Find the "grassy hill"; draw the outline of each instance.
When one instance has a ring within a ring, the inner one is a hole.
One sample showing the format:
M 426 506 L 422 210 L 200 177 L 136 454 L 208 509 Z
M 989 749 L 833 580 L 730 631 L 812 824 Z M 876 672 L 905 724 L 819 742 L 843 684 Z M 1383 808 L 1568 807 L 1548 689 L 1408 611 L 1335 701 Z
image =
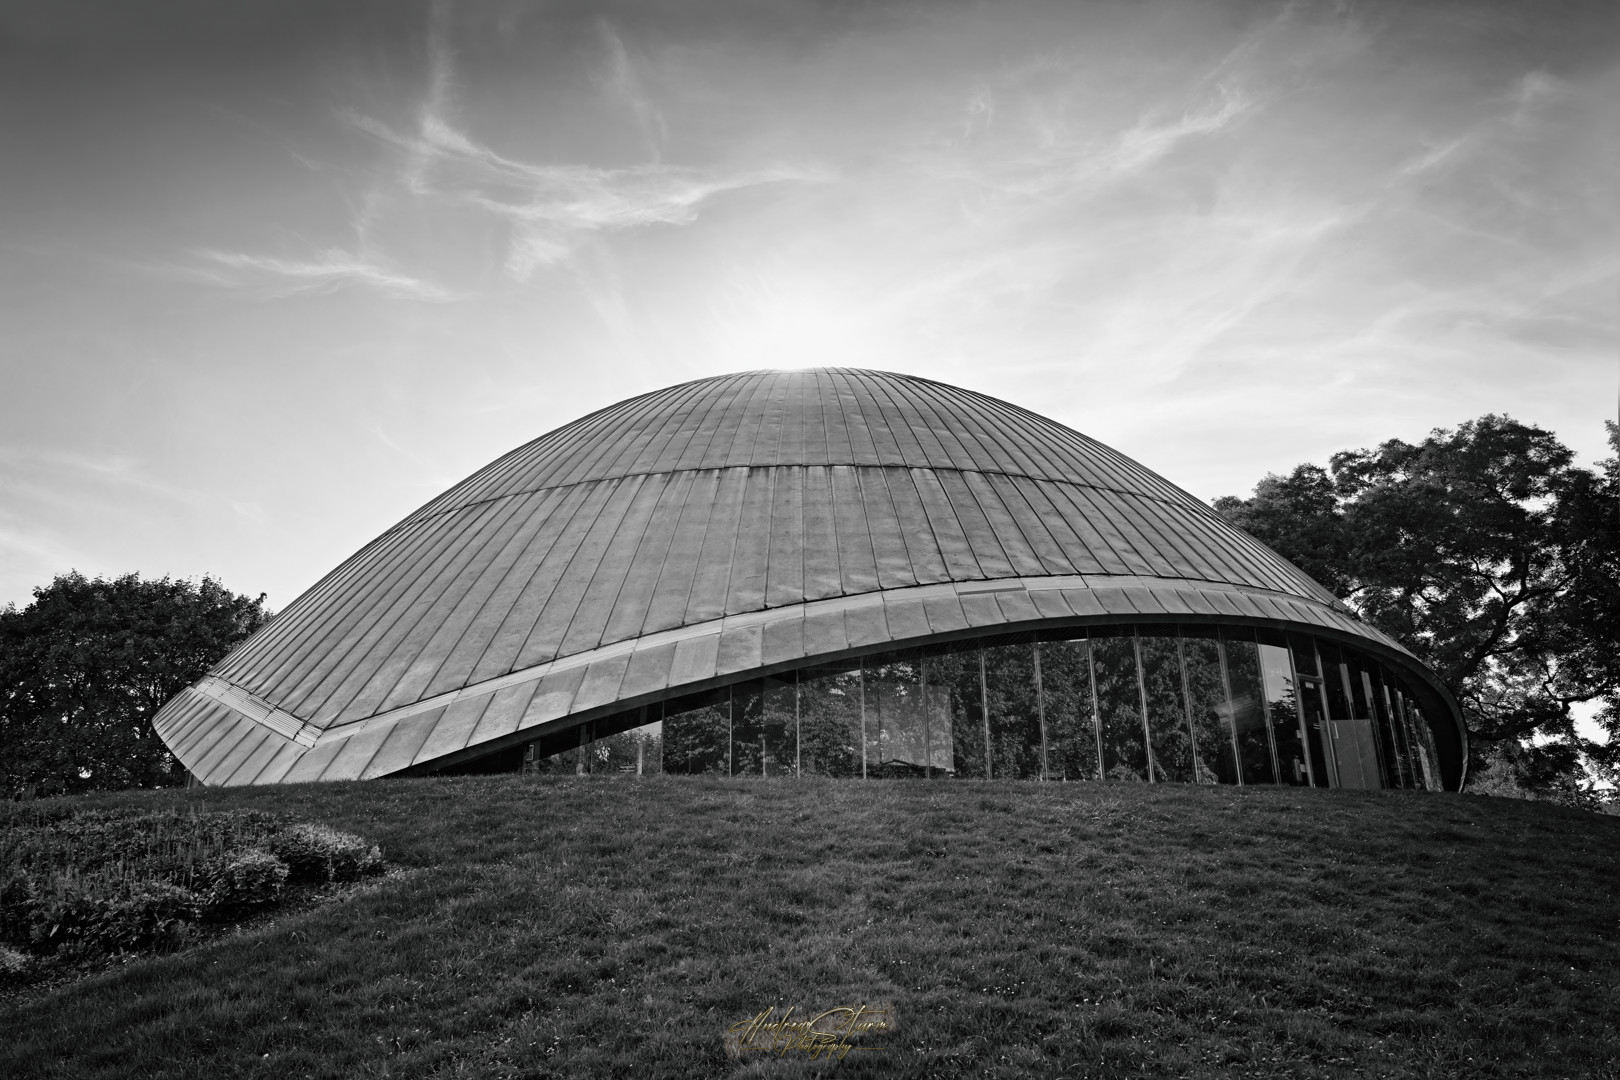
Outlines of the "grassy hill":
M 0 1077 L 384 1077 L 1034 1076 L 1339 1077 L 1620 1077 L 1620 819 L 1518 801 L 1411 793 L 1089 785 L 510 777 L 142 794 L 84 800 L 89 805 L 249 807 L 286 811 L 376 840 L 395 870 L 323 905 L 263 918 L 177 953 L 129 960 L 67 985 L 0 1002 Z M 897 1029 L 837 1062 L 810 1062 L 804 1053 L 726 1057 L 724 1030 L 775 1005 L 812 1012 L 860 1003 L 892 1003 Z

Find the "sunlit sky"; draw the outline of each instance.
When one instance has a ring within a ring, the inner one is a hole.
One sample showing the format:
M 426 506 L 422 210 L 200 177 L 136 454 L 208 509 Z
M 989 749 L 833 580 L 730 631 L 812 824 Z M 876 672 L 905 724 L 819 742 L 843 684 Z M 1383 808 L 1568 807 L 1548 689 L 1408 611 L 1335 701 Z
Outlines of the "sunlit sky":
M 385 527 L 506 450 L 609 402 L 681 381 L 734 370 L 826 364 L 909 372 L 987 392 L 1046 414 L 1118 448 L 1203 498 L 1247 493 L 1264 474 L 1496 411 L 1549 428 L 1594 464 L 1620 388 L 1620 2 L 926 2 L 412 3 L 0 0 L 0 605 L 65 572 L 212 575 L 279 608 Z

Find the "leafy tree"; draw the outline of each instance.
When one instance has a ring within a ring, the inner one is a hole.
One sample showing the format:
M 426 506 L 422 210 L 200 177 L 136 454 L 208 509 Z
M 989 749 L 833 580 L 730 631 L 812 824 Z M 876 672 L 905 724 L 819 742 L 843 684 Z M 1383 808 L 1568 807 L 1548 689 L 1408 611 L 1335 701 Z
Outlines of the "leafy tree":
M 262 594 L 255 599 L 233 594 L 217 581 L 141 580 L 137 574 L 89 580 L 75 570 L 34 591 L 34 601 L 22 610 L 11 604 L 0 610 L 0 781 L 6 792 L 37 786 L 47 791 L 76 791 L 165 785 L 181 782 L 185 775 L 153 730 L 151 718 L 165 702 L 193 682 L 238 643 L 269 620 Z
M 1487 415 L 1451 430 L 1437 429 L 1419 445 L 1392 439 L 1373 449 L 1334 453 L 1327 467 L 1304 463 L 1285 476 L 1267 475 L 1248 500 L 1227 496 L 1214 501 L 1217 511 L 1286 556 L 1430 665 L 1462 703 L 1476 769 L 1489 763 L 1499 782 L 1509 776 L 1512 787 L 1579 796 L 1583 759 L 1601 776 L 1620 780 L 1620 529 L 1620 426 L 1607 425 L 1615 454 L 1594 472 L 1574 466 L 1571 452 L 1550 433 L 1503 416 Z M 1572 705 L 1597 701 L 1599 723 L 1610 733 L 1607 746 L 1581 738 L 1575 730 Z

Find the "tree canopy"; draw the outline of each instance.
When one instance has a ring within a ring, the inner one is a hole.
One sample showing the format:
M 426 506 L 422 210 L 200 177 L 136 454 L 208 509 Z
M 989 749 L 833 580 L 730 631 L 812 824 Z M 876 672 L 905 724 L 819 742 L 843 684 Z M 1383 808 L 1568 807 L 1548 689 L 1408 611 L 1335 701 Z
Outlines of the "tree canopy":
M 268 621 L 264 594 L 255 598 L 234 594 L 210 577 L 197 582 L 164 578 L 143 581 L 137 574 L 89 580 L 75 570 L 34 591 L 34 601 L 22 609 L 10 604 L 0 611 L 0 781 L 6 792 L 37 785 L 47 790 L 76 791 L 165 785 L 181 782 L 185 775 L 153 730 L 151 719 L 166 701 L 199 678 L 229 650 Z
M 1583 759 L 1604 779 L 1620 779 L 1620 535 L 1620 426 L 1607 425 L 1615 455 L 1593 471 L 1574 466 L 1572 452 L 1550 433 L 1504 416 L 1487 415 L 1450 429 L 1436 429 L 1419 445 L 1391 439 L 1374 449 L 1347 450 L 1332 455 L 1327 467 L 1304 463 L 1285 476 L 1267 475 L 1249 499 L 1217 498 L 1216 510 L 1299 565 L 1372 623 L 1424 659 L 1459 698 L 1470 734 L 1473 765 L 1511 772 L 1515 786 L 1580 796 Z M 1609 734 L 1607 745 L 1580 737 L 1572 706 L 1595 702 L 1598 722 Z

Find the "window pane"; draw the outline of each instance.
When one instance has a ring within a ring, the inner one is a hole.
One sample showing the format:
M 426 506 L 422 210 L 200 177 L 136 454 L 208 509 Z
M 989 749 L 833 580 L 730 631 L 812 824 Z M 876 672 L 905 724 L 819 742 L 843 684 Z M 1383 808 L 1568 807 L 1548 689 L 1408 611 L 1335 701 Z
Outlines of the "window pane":
M 762 687 L 758 680 L 732 686 L 731 776 L 767 776 L 766 765 L 765 724 Z
M 1430 789 L 1434 791 L 1443 791 L 1444 785 L 1440 769 L 1440 758 L 1433 731 L 1422 708 L 1414 702 L 1414 709 L 1418 717 L 1418 722 L 1423 745 L 1429 765 L 1430 777 Z
M 1421 788 L 1423 784 L 1420 761 L 1413 739 L 1407 707 L 1407 701 L 1399 681 L 1393 679 L 1389 685 L 1389 692 L 1392 709 L 1392 717 L 1397 730 L 1397 736 L 1402 745 L 1407 772 L 1407 788 Z
M 1318 787 L 1333 787 L 1337 782 L 1327 755 L 1326 742 L 1329 736 L 1324 687 L 1319 672 L 1315 641 L 1304 635 L 1289 633 L 1289 640 L 1299 682 L 1298 688 L 1301 721 L 1309 758 L 1311 783 Z
M 1444 791 L 1444 782 L 1440 767 L 1441 760 L 1433 730 L 1427 720 L 1427 717 L 1419 705 L 1420 722 L 1425 746 L 1431 766 L 1431 790 L 1438 791 Z
M 764 741 L 764 774 L 771 776 L 797 776 L 798 741 L 795 673 L 789 672 L 783 677 L 767 677 L 762 681 L 764 697 L 763 737 Z
M 1334 787 L 1333 775 L 1325 755 L 1324 741 L 1327 736 L 1327 721 L 1321 680 L 1302 677 L 1299 681 L 1299 701 L 1310 766 L 1310 783 L 1317 787 Z
M 1359 757 L 1360 787 L 1379 788 L 1389 786 L 1382 753 L 1385 740 L 1380 719 L 1374 706 L 1366 663 L 1357 655 L 1345 649 L 1342 655 L 1345 676 L 1348 686 L 1353 732 Z M 1341 731 L 1338 751 L 1341 758 L 1341 779 L 1344 779 L 1345 733 Z
M 953 688 L 949 683 L 937 684 L 930 682 L 928 669 L 923 657 L 918 657 L 923 692 L 925 775 L 948 778 L 954 771 L 954 743 Z
M 1325 641 L 1317 643 L 1324 674 L 1324 688 L 1326 693 L 1330 718 L 1334 720 L 1347 719 L 1351 714 L 1347 691 L 1340 669 L 1342 657 L 1336 646 Z
M 656 722 L 597 739 L 586 748 L 589 761 L 588 770 L 593 773 L 616 773 L 638 775 L 654 774 L 661 771 L 660 723 Z
M 1101 777 L 1092 690 L 1089 643 L 1085 638 L 1041 642 L 1042 683 L 1048 743 L 1048 778 L 1058 780 L 1093 780 Z
M 728 774 L 730 743 L 730 690 L 722 690 L 675 700 L 666 704 L 663 735 L 664 768 L 666 772 L 688 774 L 709 773 Z
M 1141 655 L 1142 673 L 1151 742 L 1151 759 L 1154 769 L 1154 778 L 1159 781 L 1191 782 L 1195 772 L 1191 737 L 1182 686 L 1178 638 L 1145 634 L 1138 638 Z
M 662 723 L 655 722 L 632 730 L 624 734 L 631 744 L 631 752 L 625 756 L 634 759 L 633 767 L 627 765 L 626 771 L 632 771 L 637 775 L 648 775 L 660 773 L 662 769 Z
M 859 777 L 860 763 L 860 673 L 857 665 L 852 667 L 812 667 L 800 671 L 799 693 L 800 764 L 803 773 L 839 777 Z
M 591 772 L 626 772 L 635 776 L 645 776 L 651 772 L 658 772 L 659 740 L 658 724 L 644 724 L 638 727 L 599 739 L 593 744 L 596 758 L 591 765 Z
M 1272 784 L 1278 782 L 1271 736 L 1270 709 L 1266 698 L 1258 648 L 1254 641 L 1227 638 L 1222 641 L 1232 699 L 1232 719 L 1237 738 L 1244 784 Z
M 1238 776 L 1231 725 L 1232 711 L 1228 702 L 1221 668 L 1219 648 L 1212 631 L 1184 628 L 1181 643 L 1184 686 L 1190 708 L 1197 764 L 1196 780 L 1200 783 L 1238 783 Z
M 1275 644 L 1258 644 L 1261 665 L 1266 711 L 1279 768 L 1279 782 L 1297 786 L 1310 786 L 1310 775 L 1298 708 L 1291 661 L 1288 650 Z
M 1382 669 L 1375 664 L 1367 663 L 1363 665 L 1362 674 L 1371 714 L 1374 718 L 1378 735 L 1381 769 L 1384 786 L 1395 788 L 1404 787 L 1402 773 L 1403 765 L 1400 758 L 1400 745 L 1396 738 L 1389 707 Z
M 1403 693 L 1413 738 L 1412 744 L 1421 777 L 1420 786 L 1432 791 L 1438 791 L 1442 789 L 1438 767 L 1438 759 L 1427 721 L 1420 707 L 1411 695 Z
M 924 708 L 921 655 L 915 652 L 886 654 L 865 669 L 865 689 L 867 705 L 868 776 L 919 776 L 949 773 L 951 749 L 948 688 L 935 688 L 928 695 L 931 708 Z
M 1367 667 L 1358 655 L 1348 650 L 1343 650 L 1343 660 L 1346 666 L 1351 696 L 1352 715 L 1369 717 L 1375 715 L 1370 703 L 1370 686 L 1362 677 Z
M 573 774 L 585 771 L 590 756 L 576 744 L 581 734 L 577 731 L 570 734 L 576 745 L 558 750 L 555 743 L 548 743 L 547 748 L 553 750 L 549 755 L 541 756 L 542 744 L 538 741 L 529 743 L 524 748 L 520 768 L 523 773 L 545 775 Z
M 991 773 L 995 778 L 1016 779 L 1041 779 L 1041 726 L 1036 688 L 1033 643 L 1023 643 L 989 646 L 983 650 L 986 679 L 986 702 L 990 722 L 992 753 Z
M 1313 640 L 1303 635 L 1290 633 L 1288 637 L 1296 672 L 1302 678 L 1319 676 L 1316 653 Z
M 1391 729 L 1399 773 L 1396 786 L 1409 789 L 1417 786 L 1416 769 L 1412 755 L 1402 707 L 1398 681 L 1386 669 L 1384 673 L 1383 699 L 1389 711 Z
M 1354 713 L 1346 674 L 1344 654 L 1335 644 L 1319 640 L 1316 645 L 1322 667 L 1324 695 L 1327 707 L 1327 719 L 1322 730 L 1329 766 L 1336 786 L 1348 788 L 1377 787 L 1376 764 L 1372 754 L 1371 722 Z
M 1090 635 L 1102 748 L 1103 775 L 1108 779 L 1147 780 L 1147 756 L 1145 743 L 1140 685 L 1138 681 L 1134 638 L 1129 630 L 1104 629 Z
M 928 654 L 923 661 L 931 707 L 931 732 L 944 731 L 950 752 L 947 772 L 958 777 L 981 778 L 985 776 L 986 746 L 980 688 L 979 649 L 958 649 Z M 947 764 L 943 750 L 935 750 L 935 760 L 943 769 Z M 940 719 L 937 728 L 932 725 L 935 716 Z

